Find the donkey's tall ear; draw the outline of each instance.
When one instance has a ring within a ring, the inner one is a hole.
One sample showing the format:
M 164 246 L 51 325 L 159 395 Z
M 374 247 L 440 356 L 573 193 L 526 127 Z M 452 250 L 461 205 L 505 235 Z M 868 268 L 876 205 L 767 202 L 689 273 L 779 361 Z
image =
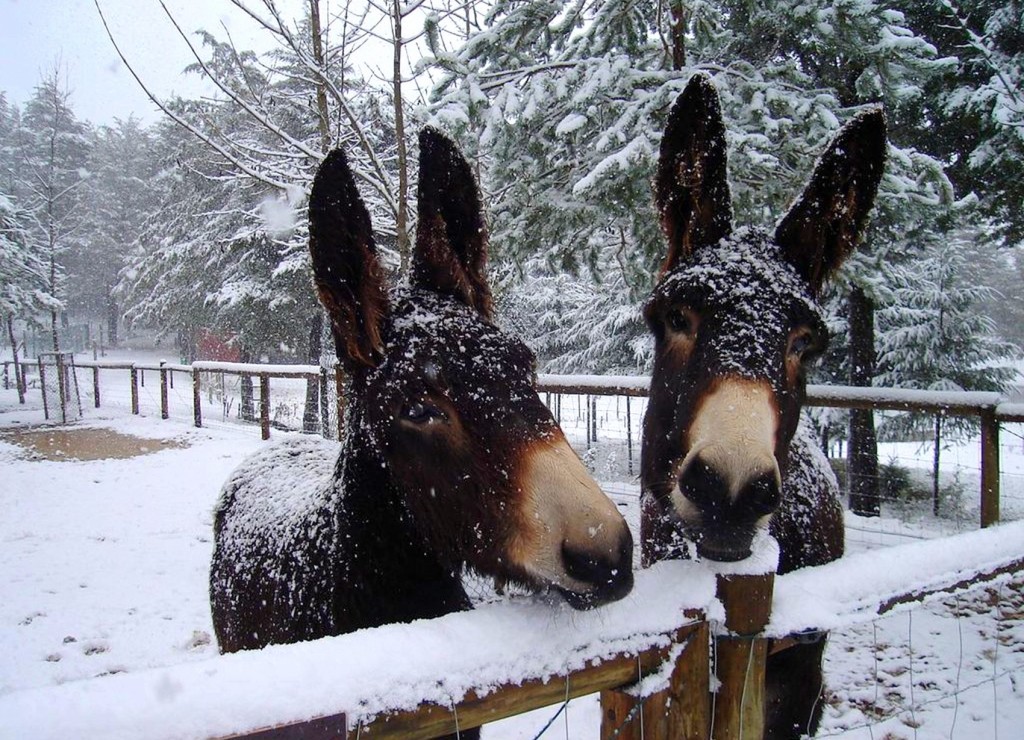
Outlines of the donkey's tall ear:
M 775 238 L 786 257 L 808 281 L 813 293 L 817 294 L 825 281 L 855 248 L 865 226 L 883 173 L 886 149 L 886 126 L 882 108 L 875 108 L 858 116 L 843 127 L 818 162 L 807 187 L 777 226 Z
M 492 299 L 486 275 L 487 234 L 482 212 L 479 190 L 469 165 L 453 143 L 436 129 L 428 127 L 422 130 L 419 137 L 418 217 L 416 247 L 412 265 L 412 280 L 414 285 L 452 295 L 475 309 L 488 320 L 492 314 Z
M 331 320 L 339 359 L 351 366 L 376 366 L 381 350 L 381 325 L 388 308 L 384 279 L 376 254 L 369 214 L 357 190 L 353 174 L 342 149 L 335 149 L 328 154 L 314 178 L 309 203 L 309 243 L 315 282 L 320 298 Z
M 690 255 L 695 249 L 716 243 L 731 231 L 731 203 L 726 170 L 726 146 L 725 131 L 718 94 L 708 76 L 698 73 L 689 82 L 672 107 L 662 140 L 655 184 L 655 198 L 664 231 L 669 241 L 669 252 L 661 267 L 661 275 L 674 267 L 680 259 Z

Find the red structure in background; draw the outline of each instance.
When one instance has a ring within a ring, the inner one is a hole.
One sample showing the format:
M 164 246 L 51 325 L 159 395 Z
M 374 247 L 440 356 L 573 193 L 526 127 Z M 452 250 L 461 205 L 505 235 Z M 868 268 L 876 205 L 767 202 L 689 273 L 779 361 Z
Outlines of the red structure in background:
M 196 331 L 196 353 L 197 359 L 202 360 L 229 362 L 241 362 L 241 353 L 239 347 L 234 341 L 234 337 L 225 337 L 218 335 L 207 329 L 201 328 Z

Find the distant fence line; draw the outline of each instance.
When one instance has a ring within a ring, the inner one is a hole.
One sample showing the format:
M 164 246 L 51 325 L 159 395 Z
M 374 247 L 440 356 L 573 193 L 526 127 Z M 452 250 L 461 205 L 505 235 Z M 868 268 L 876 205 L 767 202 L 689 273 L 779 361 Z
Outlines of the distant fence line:
M 1001 424 L 1024 422 L 1024 403 L 1009 403 L 998 393 L 930 391 L 887 388 L 811 385 L 807 389 L 807 405 L 819 407 L 911 411 L 961 417 L 977 417 L 980 423 L 980 523 L 983 528 L 1000 521 L 1000 470 L 999 451 Z M 80 359 L 73 367 L 91 370 L 94 404 L 98 409 L 101 404 L 101 370 L 129 371 L 132 414 L 139 414 L 139 392 L 140 372 L 159 372 L 161 417 L 169 418 L 169 387 L 173 387 L 175 373 L 187 374 L 191 381 L 193 422 L 196 427 L 203 426 L 202 373 L 214 373 L 249 379 L 259 384 L 259 420 L 262 438 L 269 439 L 271 431 L 271 379 L 295 378 L 317 381 L 320 392 L 320 426 L 326 434 L 333 416 L 336 433 L 341 437 L 344 401 L 342 369 L 338 366 L 254 364 L 226 362 L 196 361 L 189 365 L 172 363 L 138 363 Z M 596 376 L 543 374 L 538 377 L 537 391 L 557 397 L 549 405 L 561 422 L 561 395 L 587 396 L 586 430 L 588 443 L 597 437 L 597 415 L 592 410 L 593 399 L 602 396 L 623 396 L 627 402 L 626 425 L 629 462 L 632 474 L 632 421 L 628 403 L 630 398 L 647 398 L 649 390 L 649 376 Z M 10 388 L 12 361 L 3 361 L 3 387 Z M 30 364 L 38 367 L 41 377 L 46 373 L 47 361 L 45 356 Z M 334 395 L 336 407 L 330 414 L 325 400 Z M 49 416 L 45 384 L 41 383 L 45 407 Z M 58 372 L 61 378 L 74 377 L 74 373 Z M 59 403 L 67 403 L 63 393 Z

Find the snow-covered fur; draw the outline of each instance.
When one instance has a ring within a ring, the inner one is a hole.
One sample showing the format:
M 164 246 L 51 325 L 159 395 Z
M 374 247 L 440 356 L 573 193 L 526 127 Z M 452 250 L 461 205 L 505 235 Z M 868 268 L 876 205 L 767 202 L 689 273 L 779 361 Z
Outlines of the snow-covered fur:
M 708 78 L 698 74 L 688 84 L 671 111 L 661 146 L 654 191 L 669 249 L 656 284 L 644 314 L 655 339 L 655 355 L 642 450 L 642 547 L 644 563 L 687 556 L 694 542 L 698 556 L 714 560 L 738 560 L 749 555 L 754 534 L 767 526 L 780 544 L 780 572 L 831 561 L 843 555 L 843 519 L 837 481 L 811 435 L 798 427 L 806 386 L 806 367 L 827 347 L 828 335 L 817 300 L 822 284 L 855 247 L 873 202 L 884 164 L 885 125 L 879 108 L 863 113 L 842 129 L 820 160 L 806 189 L 772 233 L 758 228 L 733 228 L 726 164 L 726 136 L 717 94 Z M 815 733 L 821 710 L 823 638 L 772 655 L 768 662 L 766 738 L 788 738 Z
M 591 478 L 535 390 L 533 355 L 522 342 L 498 329 L 491 321 L 491 299 L 485 271 L 486 239 L 477 189 L 468 165 L 448 139 L 427 128 L 420 137 L 419 225 L 410 283 L 387 293 L 375 253 L 369 219 L 342 151 L 329 153 L 316 177 L 310 198 L 310 247 L 317 287 L 332 322 L 339 358 L 347 372 L 345 436 L 340 446 L 301 438 L 268 448 L 243 464 L 226 483 L 215 516 L 215 545 L 210 580 L 212 614 L 219 645 L 224 653 L 316 638 L 389 623 L 432 617 L 471 607 L 461 579 L 463 568 L 537 589 L 554 588 L 574 608 L 590 608 L 622 597 L 632 588 L 631 537 L 622 515 Z

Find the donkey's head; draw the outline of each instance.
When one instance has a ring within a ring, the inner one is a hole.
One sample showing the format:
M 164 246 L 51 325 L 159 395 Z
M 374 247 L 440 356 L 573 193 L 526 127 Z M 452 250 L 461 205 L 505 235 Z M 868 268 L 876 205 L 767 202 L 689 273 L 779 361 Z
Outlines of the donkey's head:
M 351 376 L 349 452 L 366 457 L 398 499 L 426 547 L 451 568 L 465 563 L 479 572 L 533 587 L 555 587 L 577 609 L 623 597 L 632 588 L 631 535 L 619 511 L 594 482 L 535 391 L 534 356 L 524 344 L 492 324 L 492 301 L 485 270 L 487 239 L 478 190 L 468 165 L 449 139 L 428 128 L 420 136 L 417 236 L 409 284 L 388 297 L 375 254 L 370 221 L 343 153 L 339 149 L 327 156 L 314 182 L 310 203 L 310 241 L 317 287 L 332 320 L 339 357 Z
M 772 233 L 756 228 L 733 228 L 726 168 L 726 137 L 717 94 L 708 77 L 694 76 L 672 107 L 661 146 L 654 191 L 669 249 L 645 314 L 656 343 L 650 402 L 645 421 L 642 470 L 646 513 L 661 522 L 654 527 L 681 529 L 696 542 L 700 555 L 717 560 L 735 560 L 748 555 L 754 531 L 778 508 L 788 450 L 805 396 L 805 370 L 829 341 L 817 297 L 824 281 L 855 247 L 873 202 L 884 164 L 885 124 L 878 108 L 857 117 L 841 130 L 819 161 L 807 187 Z

